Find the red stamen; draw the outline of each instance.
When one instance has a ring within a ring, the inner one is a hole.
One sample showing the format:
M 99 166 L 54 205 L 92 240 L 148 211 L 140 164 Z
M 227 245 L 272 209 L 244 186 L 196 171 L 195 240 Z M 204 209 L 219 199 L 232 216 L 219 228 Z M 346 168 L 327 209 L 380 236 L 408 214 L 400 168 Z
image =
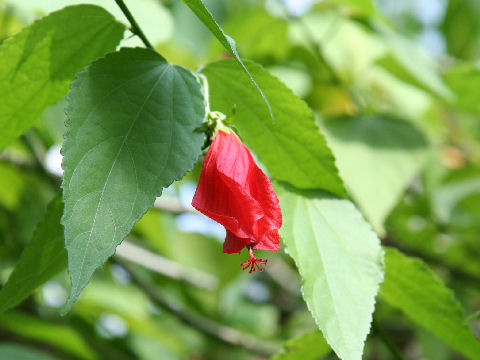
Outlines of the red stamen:
M 249 273 L 257 272 L 257 268 L 260 272 L 264 270 L 263 269 L 260 265 L 260 264 L 265 265 L 267 264 L 268 260 L 260 259 L 256 258 L 253 253 L 253 245 L 255 244 L 250 244 L 252 245 L 247 246 L 249 250 L 250 254 L 250 259 L 246 262 L 241 264 L 242 268 L 242 270 L 245 270 L 250 267 Z

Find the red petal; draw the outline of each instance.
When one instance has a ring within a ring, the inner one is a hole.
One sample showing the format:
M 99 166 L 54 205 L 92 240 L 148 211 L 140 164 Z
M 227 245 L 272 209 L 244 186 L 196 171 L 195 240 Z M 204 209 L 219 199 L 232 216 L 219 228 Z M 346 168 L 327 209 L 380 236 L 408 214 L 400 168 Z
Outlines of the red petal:
M 237 253 L 239 252 L 251 242 L 251 240 L 247 238 L 242 238 L 238 237 L 234 234 L 228 230 L 226 232 L 226 237 L 225 241 L 223 245 L 223 249 L 224 253 Z
M 282 223 L 282 217 L 278 199 L 268 178 L 257 166 L 248 148 L 232 133 L 227 134 L 220 130 L 213 141 L 202 166 L 202 170 L 199 182 L 192 204 L 198 210 L 226 227 L 227 231 L 227 236 L 223 252 L 237 252 L 250 243 L 255 242 L 254 249 L 278 250 L 280 246 L 278 231 Z
M 276 251 L 280 249 L 280 237 L 277 229 L 273 229 L 266 232 L 262 239 L 263 240 L 258 242 L 254 245 L 253 249 L 258 250 L 263 250 Z

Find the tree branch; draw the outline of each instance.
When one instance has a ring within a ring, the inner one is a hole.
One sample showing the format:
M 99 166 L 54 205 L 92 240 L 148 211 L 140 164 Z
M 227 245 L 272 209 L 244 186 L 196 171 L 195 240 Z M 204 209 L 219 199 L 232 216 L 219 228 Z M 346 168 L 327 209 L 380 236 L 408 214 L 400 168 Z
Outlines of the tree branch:
M 115 260 L 125 268 L 130 275 L 133 282 L 147 294 L 153 302 L 157 304 L 167 311 L 174 315 L 186 324 L 217 340 L 229 345 L 243 347 L 255 353 L 262 355 L 269 356 L 278 351 L 281 348 L 276 344 L 265 341 L 260 341 L 254 336 L 250 334 L 244 333 L 236 329 L 217 322 L 198 314 L 191 313 L 182 308 L 178 303 L 170 301 L 159 292 L 154 285 L 146 281 L 140 276 L 136 272 L 129 264 L 119 259 Z
M 198 270 L 186 267 L 178 263 L 163 257 L 134 244 L 128 241 L 127 238 L 117 247 L 115 256 L 137 264 L 148 269 L 177 280 L 185 281 L 195 286 L 209 290 L 214 290 L 218 285 L 218 279 L 214 276 Z

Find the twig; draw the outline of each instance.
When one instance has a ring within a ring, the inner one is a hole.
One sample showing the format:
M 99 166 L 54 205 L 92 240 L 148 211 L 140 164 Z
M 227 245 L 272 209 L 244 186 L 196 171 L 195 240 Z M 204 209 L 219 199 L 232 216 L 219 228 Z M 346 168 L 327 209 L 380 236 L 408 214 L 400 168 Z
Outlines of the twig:
M 129 264 L 117 259 L 117 260 L 129 273 L 133 282 L 140 288 L 157 304 L 167 311 L 174 315 L 187 325 L 191 326 L 209 336 L 224 343 L 234 346 L 244 347 L 252 352 L 262 355 L 269 356 L 278 351 L 281 348 L 276 344 L 265 341 L 261 341 L 252 335 L 244 333 L 236 329 L 217 322 L 198 314 L 191 313 L 182 308 L 179 304 L 164 297 L 161 293 L 157 291 L 154 285 L 146 281 L 136 273 Z
M 8 163 L 15 166 L 16 167 L 21 169 L 32 170 L 42 170 L 38 163 L 37 162 L 26 159 L 25 158 L 24 160 L 22 156 L 16 156 L 16 154 L 7 150 L 0 153 L 0 162 L 4 163 Z
M 123 0 L 115 0 L 116 3 L 122 11 L 130 23 L 132 33 L 136 35 L 140 38 L 147 48 L 153 49 L 152 45 L 146 37 L 142 30 L 131 13 L 128 8 L 125 4 Z
M 399 360 L 405 360 L 404 356 L 401 353 L 397 347 L 390 339 L 388 336 L 380 326 L 375 320 L 372 320 L 372 327 L 374 331 L 378 334 L 380 338 L 392 355 L 394 359 Z
M 30 130 L 23 135 L 22 136 L 22 140 L 32 154 L 35 162 L 38 166 L 41 172 L 54 188 L 58 189 L 60 185 L 60 178 L 49 172 L 46 166 L 45 157 L 47 150 L 44 145 L 42 141 L 36 133 L 34 128 Z
M 189 283 L 195 286 L 209 290 L 214 290 L 218 285 L 218 279 L 214 276 L 195 269 L 188 268 L 178 263 L 168 259 L 149 251 L 126 240 L 125 240 L 117 247 L 115 256 L 129 261 L 161 274 L 177 280 L 181 280 Z
M 478 311 L 477 311 L 470 315 L 466 318 L 466 322 L 469 323 L 476 319 L 476 318 L 480 317 L 480 310 Z

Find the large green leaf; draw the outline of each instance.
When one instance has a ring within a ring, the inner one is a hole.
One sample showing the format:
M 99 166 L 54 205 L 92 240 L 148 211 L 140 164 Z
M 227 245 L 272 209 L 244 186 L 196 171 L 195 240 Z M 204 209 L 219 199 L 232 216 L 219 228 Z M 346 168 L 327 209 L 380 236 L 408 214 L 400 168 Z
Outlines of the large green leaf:
M 451 290 L 447 288 L 421 260 L 407 257 L 395 249 L 385 248 L 386 254 L 385 260 L 386 266 L 385 280 L 381 287 L 380 296 L 391 305 L 401 310 L 413 321 L 429 330 L 455 349 L 470 359 L 480 359 L 480 343 L 466 323 L 460 304 Z
M 221 111 L 227 114 L 236 105 L 235 120 L 234 124 L 247 144 L 252 148 L 271 173 L 276 179 L 286 181 L 300 188 L 319 188 L 341 196 L 345 196 L 344 186 L 338 175 L 331 152 L 317 126 L 312 112 L 307 105 L 280 81 L 260 66 L 252 62 L 247 63 L 248 68 L 265 90 L 267 96 L 270 100 L 275 117 L 275 123 L 272 123 L 267 110 L 261 105 L 262 100 L 251 85 L 242 75 L 240 71 L 231 60 L 222 60 L 208 65 L 201 71 L 208 77 L 211 103 L 212 109 Z
M 332 350 L 325 340 L 322 334 L 318 330 L 316 331 L 307 333 L 287 341 L 283 345 L 283 350 L 272 357 L 271 360 L 295 360 L 299 359 L 306 360 L 316 360 L 324 356 L 328 355 Z
M 69 84 L 77 73 L 92 60 L 114 49 L 123 36 L 124 26 L 117 21 L 101 7 L 89 5 L 78 5 L 64 8 L 41 19 L 6 41 L 0 47 L 0 97 L 0 134 L 0 151 L 31 126 L 46 107 L 56 102 L 67 93 Z
M 288 191 L 280 188 L 279 196 L 284 217 L 284 223 L 281 230 L 281 235 L 285 242 L 289 253 L 295 261 L 303 280 L 303 296 L 312 314 L 330 346 L 342 360 L 361 360 L 364 342 L 369 331 L 377 292 L 383 277 L 383 252 L 378 238 L 350 201 L 333 197 L 321 191 Z
M 38 226 L 32 238 L 23 252 L 20 259 L 5 285 L 0 292 L 0 313 L 7 311 L 18 304 L 27 297 L 38 287 L 61 271 L 67 267 L 66 262 L 67 256 L 64 244 L 63 228 L 60 223 L 60 221 L 63 211 L 63 205 L 60 194 L 50 203 L 45 216 Z
M 367 116 L 363 117 L 340 118 L 324 121 L 324 127 L 328 141 L 335 156 L 340 173 L 353 197 L 377 231 L 383 233 L 383 222 L 398 200 L 412 178 L 419 170 L 427 155 L 425 138 L 411 124 L 384 116 Z
M 226 34 L 220 26 L 215 20 L 210 12 L 205 6 L 202 0 L 183 0 L 183 1 L 205 25 L 210 31 L 220 42 L 233 58 L 240 66 L 243 71 L 248 77 L 263 99 L 269 111 L 271 119 L 275 117 L 268 99 L 262 90 L 262 89 L 257 83 L 254 77 L 242 60 L 237 50 L 235 40 Z
M 204 135 L 194 131 L 205 119 L 205 106 L 200 83 L 190 71 L 170 64 L 152 50 L 139 48 L 125 48 L 93 63 L 77 77 L 67 97 L 67 131 L 62 151 L 64 155 L 63 167 L 65 172 L 63 182 L 65 209 L 63 218 L 70 276 L 73 286 L 65 309 L 70 309 L 96 268 L 104 263 L 136 222 L 154 202 L 156 196 L 161 195 L 162 189 L 181 177 L 191 168 L 201 152 Z

